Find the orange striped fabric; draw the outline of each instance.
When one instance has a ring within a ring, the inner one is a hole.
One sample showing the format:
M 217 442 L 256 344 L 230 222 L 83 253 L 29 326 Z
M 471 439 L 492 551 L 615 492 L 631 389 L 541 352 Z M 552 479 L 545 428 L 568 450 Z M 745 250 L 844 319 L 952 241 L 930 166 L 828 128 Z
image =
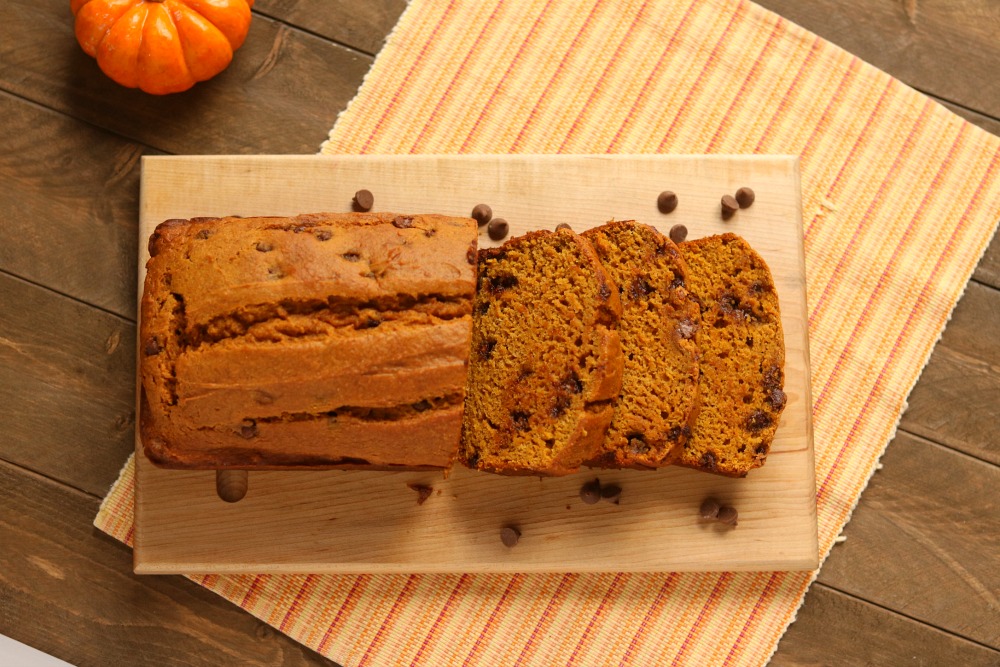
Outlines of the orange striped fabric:
M 908 395 L 1000 219 L 1000 140 L 971 126 L 927 98 L 831 44 L 751 3 L 729 0 L 412 0 L 350 107 L 342 114 L 321 151 L 328 153 L 776 153 L 801 155 L 809 298 L 820 548 L 828 553 L 891 437 Z M 795 614 L 815 573 L 759 573 L 303 576 L 197 576 L 192 578 L 318 652 L 346 665 L 759 665 L 766 662 Z M 97 526 L 127 542 L 132 535 L 132 468 L 128 465 L 98 515 Z

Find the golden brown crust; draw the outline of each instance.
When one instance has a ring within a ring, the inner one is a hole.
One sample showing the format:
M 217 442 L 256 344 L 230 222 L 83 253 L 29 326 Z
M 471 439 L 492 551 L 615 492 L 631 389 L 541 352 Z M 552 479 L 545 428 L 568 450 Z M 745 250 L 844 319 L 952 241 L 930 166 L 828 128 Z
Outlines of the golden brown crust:
M 165 222 L 153 233 L 141 307 L 140 365 L 143 387 L 141 436 L 153 462 L 176 467 L 358 467 L 448 467 L 458 446 L 471 328 L 471 307 L 475 284 L 476 227 L 472 219 L 382 214 L 316 214 L 287 218 L 229 218 Z
M 771 273 L 763 259 L 741 238 L 732 233 L 682 243 L 680 247 L 689 268 L 688 290 L 700 307 L 702 317 L 700 373 L 701 407 L 679 464 L 724 476 L 743 477 L 752 469 L 763 465 L 786 402 L 784 391 L 784 343 L 778 299 Z
M 698 307 L 689 299 L 685 286 L 687 268 L 674 243 L 650 226 L 631 221 L 613 221 L 582 233 L 592 243 L 604 267 L 618 286 L 623 308 L 620 330 L 624 360 L 622 390 L 614 399 L 614 415 L 600 456 L 587 463 L 592 466 L 654 468 L 670 464 L 680 457 L 696 413 L 698 402 L 698 351 L 696 337 L 701 322 Z
M 622 359 L 617 327 L 622 308 L 615 288 L 587 240 L 567 230 L 534 232 L 512 240 L 500 248 L 481 251 L 465 421 L 462 457 L 470 467 L 505 474 L 561 475 L 575 471 L 583 461 L 597 454 L 612 413 L 609 400 L 620 392 Z

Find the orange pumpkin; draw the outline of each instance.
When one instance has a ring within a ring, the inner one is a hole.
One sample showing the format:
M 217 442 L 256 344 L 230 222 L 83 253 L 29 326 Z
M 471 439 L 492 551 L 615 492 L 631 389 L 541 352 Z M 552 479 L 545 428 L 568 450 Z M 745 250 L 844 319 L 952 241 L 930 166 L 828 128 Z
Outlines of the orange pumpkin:
M 75 32 L 78 42 L 86 53 L 95 58 L 104 73 L 119 84 L 154 94 L 166 94 L 187 90 L 197 82 L 210 79 L 228 66 L 235 50 L 241 46 L 249 29 L 253 0 L 71 0 L 71 8 L 75 16 Z

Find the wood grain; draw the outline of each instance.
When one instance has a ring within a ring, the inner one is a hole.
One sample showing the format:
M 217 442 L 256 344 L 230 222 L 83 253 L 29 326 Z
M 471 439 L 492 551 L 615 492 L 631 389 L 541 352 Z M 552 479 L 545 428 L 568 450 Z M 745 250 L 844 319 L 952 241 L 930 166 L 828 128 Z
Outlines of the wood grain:
M 951 321 L 908 401 L 908 408 L 902 417 L 901 428 L 1000 466 L 1000 441 L 997 437 L 997 407 L 1000 403 L 1000 337 L 995 336 L 1000 327 L 1000 291 L 972 282 L 956 308 Z
M 841 591 L 887 608 L 902 610 L 908 616 L 985 645 L 1000 648 L 1000 571 L 996 566 L 996 557 L 1000 552 L 1000 515 L 997 511 L 997 490 L 1000 486 L 1000 468 L 953 452 L 914 436 L 901 432 L 890 444 L 882 461 L 884 468 L 875 474 L 844 533 L 847 541 L 836 546 L 822 568 L 818 580 Z
M 185 666 L 252 665 L 269 666 L 334 665 L 195 583 L 180 577 L 135 577 L 131 572 L 131 558 L 127 548 L 96 531 L 91 525 L 99 501 L 0 462 L 0 632 L 77 665 L 130 665 Z
M 996 66 L 1000 59 L 1000 42 L 995 38 L 1000 31 L 1000 4 L 992 0 L 814 0 L 808 3 L 797 0 L 761 0 L 759 4 L 824 37 L 916 88 L 990 116 L 1000 119 L 1000 97 L 996 93 Z
M 151 146 L 170 153 L 316 153 L 338 113 L 354 95 L 372 60 L 367 56 L 261 16 L 255 16 L 247 40 L 226 72 L 183 93 L 159 97 L 124 88 L 107 78 L 75 42 L 72 13 L 64 0 L 7 0 L 0 4 L 0 88 Z
M 0 92 L 0 115 L 4 120 L 5 131 L 0 135 L 0 179 L 6 185 L 0 203 L 0 269 L 118 314 L 135 319 L 135 277 L 140 156 L 154 151 L 63 115 Z M 57 136 L 65 138 L 57 142 L 50 139 Z
M 102 496 L 114 481 L 132 446 L 134 426 L 134 352 L 135 328 L 133 323 L 0 273 L 0 302 L 3 306 L 0 333 L 0 457 L 95 495 Z
M 915 667 L 937 667 L 943 665 L 961 665 L 965 667 L 993 667 L 1000 662 L 1000 652 L 957 637 L 894 612 L 863 601 L 821 584 L 813 584 L 796 619 L 783 637 L 769 667 L 826 667 L 832 664 L 843 667 L 882 665 L 909 665 Z
M 509 478 L 455 468 L 447 478 L 419 473 L 327 472 L 254 472 L 247 497 L 228 507 L 215 496 L 214 473 L 154 469 L 140 452 L 137 463 L 136 572 L 347 572 L 624 571 L 810 569 L 816 564 L 816 528 L 807 353 L 805 292 L 797 159 L 785 157 L 595 156 L 411 156 L 155 158 L 144 160 L 140 222 L 142 239 L 163 219 L 227 213 L 250 215 L 347 210 L 353 193 L 362 186 L 373 191 L 380 210 L 466 215 L 481 199 L 510 222 L 513 235 L 566 222 L 580 231 L 614 217 L 639 219 L 663 228 L 684 221 L 693 237 L 736 229 L 769 263 L 781 301 L 786 343 L 785 390 L 789 398 L 767 465 L 740 481 L 677 468 L 654 471 L 601 471 L 601 478 L 624 486 L 623 504 L 583 508 L 577 493 L 591 472 L 553 479 Z M 695 510 L 707 494 L 738 506 L 741 524 L 735 532 L 697 523 Z M 720 219 L 719 197 L 748 183 L 757 191 L 756 203 L 728 224 Z M 656 196 L 667 181 L 682 201 L 676 212 L 666 217 L 656 211 Z M 516 522 L 524 534 L 516 550 L 505 549 L 497 536 L 501 524 Z M 435 496 L 419 507 L 407 483 L 434 485 Z M 595 533 L 609 538 L 595 544 Z M 498 245 L 484 236 L 480 244 Z
M 327 0 L 257 0 L 253 11 L 300 27 L 373 56 L 379 51 L 384 41 L 406 6 L 405 0 L 367 0 L 363 2 L 338 2 L 332 3 Z

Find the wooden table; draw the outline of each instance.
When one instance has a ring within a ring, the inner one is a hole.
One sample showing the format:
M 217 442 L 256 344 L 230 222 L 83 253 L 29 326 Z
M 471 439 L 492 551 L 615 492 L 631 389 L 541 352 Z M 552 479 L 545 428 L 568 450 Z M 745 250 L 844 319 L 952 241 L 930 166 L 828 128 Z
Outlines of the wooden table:
M 0 5 L 0 446 L 0 632 L 76 664 L 298 665 L 330 663 L 207 591 L 180 577 L 136 577 L 128 550 L 90 526 L 100 502 L 132 448 L 137 205 L 140 156 L 169 153 L 313 153 L 356 90 L 383 40 L 404 8 L 404 0 L 257 0 L 251 37 L 228 72 L 185 95 L 159 100 L 114 86 L 76 46 L 68 0 L 4 0 Z M 775 665 L 861 664 L 996 665 L 1000 660 L 1000 523 L 996 490 L 1000 487 L 1000 240 L 989 248 L 913 394 L 898 433 L 848 525 L 773 659 Z M 994 0 L 765 0 L 762 4 L 830 39 L 932 96 L 984 129 L 1000 134 L 1000 42 L 1000 5 Z

